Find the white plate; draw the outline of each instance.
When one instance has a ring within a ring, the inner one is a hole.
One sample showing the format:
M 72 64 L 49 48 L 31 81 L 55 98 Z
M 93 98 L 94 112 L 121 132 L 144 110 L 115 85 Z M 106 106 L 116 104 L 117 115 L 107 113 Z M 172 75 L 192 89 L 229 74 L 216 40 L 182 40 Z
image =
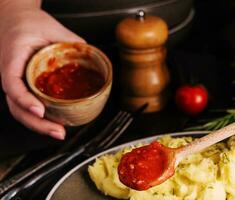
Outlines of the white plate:
M 123 148 L 127 146 L 134 145 L 140 143 L 149 143 L 154 140 L 165 135 L 157 135 L 155 136 L 146 138 L 126 143 L 110 149 L 96 155 L 83 162 L 72 169 L 59 180 L 55 185 L 47 196 L 46 200 L 79 200 L 113 200 L 115 199 L 104 195 L 96 189 L 94 183 L 90 180 L 87 169 L 89 165 L 93 163 L 97 157 L 100 157 L 101 155 L 114 153 Z M 205 131 L 193 132 L 182 132 L 167 134 L 176 137 L 185 136 L 200 137 L 204 134 L 209 133 Z

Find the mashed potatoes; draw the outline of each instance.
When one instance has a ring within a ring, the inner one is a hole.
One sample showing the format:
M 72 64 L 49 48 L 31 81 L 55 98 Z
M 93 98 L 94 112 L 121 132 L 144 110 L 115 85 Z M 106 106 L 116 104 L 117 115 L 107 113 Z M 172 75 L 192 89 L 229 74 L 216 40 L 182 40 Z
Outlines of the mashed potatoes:
M 202 152 L 197 154 L 191 155 L 182 160 L 176 170 L 175 175 L 165 182 L 157 186 L 151 188 L 145 191 L 138 191 L 128 188 L 119 181 L 117 169 L 121 156 L 135 147 L 129 147 L 122 150 L 113 155 L 105 155 L 97 158 L 95 163 L 87 169 L 91 178 L 95 183 L 97 188 L 105 194 L 119 199 L 142 200 L 226 200 L 235 200 L 235 137 L 231 137 L 226 143 L 219 143 L 208 148 Z M 169 147 L 179 147 L 192 141 L 192 137 L 173 138 L 169 136 L 164 136 L 159 141 L 163 144 Z

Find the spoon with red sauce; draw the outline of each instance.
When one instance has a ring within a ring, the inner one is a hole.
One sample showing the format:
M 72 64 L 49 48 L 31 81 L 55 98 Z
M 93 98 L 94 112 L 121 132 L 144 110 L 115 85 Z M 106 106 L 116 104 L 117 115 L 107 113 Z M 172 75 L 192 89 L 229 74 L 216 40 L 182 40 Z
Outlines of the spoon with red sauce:
M 151 144 L 134 149 L 130 152 L 126 153 L 121 159 L 118 168 L 118 173 L 120 181 L 125 185 L 133 189 L 138 190 L 146 190 L 154 186 L 158 185 L 162 183 L 174 175 L 175 169 L 182 159 L 191 154 L 197 153 L 206 148 L 235 134 L 235 123 L 233 123 L 209 134 L 201 138 L 197 139 L 190 143 L 185 146 L 177 148 L 170 148 L 163 145 L 156 141 L 152 142 Z

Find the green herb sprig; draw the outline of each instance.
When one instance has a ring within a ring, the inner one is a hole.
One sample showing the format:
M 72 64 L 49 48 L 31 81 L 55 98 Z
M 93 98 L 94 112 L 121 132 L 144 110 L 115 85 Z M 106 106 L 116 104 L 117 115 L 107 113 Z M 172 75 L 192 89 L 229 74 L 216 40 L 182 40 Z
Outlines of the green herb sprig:
M 225 111 L 225 115 L 210 120 L 206 120 L 209 122 L 195 126 L 191 126 L 193 127 L 186 128 L 186 130 L 204 130 L 211 131 L 219 129 L 233 122 L 235 122 L 235 109 L 228 109 L 226 110 Z

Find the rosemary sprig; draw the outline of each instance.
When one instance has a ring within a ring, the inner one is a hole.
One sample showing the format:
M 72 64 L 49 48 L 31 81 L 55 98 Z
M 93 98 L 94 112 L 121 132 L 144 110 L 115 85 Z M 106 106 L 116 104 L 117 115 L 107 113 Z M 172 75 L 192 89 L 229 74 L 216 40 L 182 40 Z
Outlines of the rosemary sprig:
M 235 122 L 235 109 L 229 109 L 224 111 L 227 113 L 223 116 L 219 117 L 209 120 L 206 121 L 210 121 L 196 126 L 191 126 L 193 127 L 186 128 L 186 130 L 205 130 L 210 131 L 219 129 L 233 122 Z

